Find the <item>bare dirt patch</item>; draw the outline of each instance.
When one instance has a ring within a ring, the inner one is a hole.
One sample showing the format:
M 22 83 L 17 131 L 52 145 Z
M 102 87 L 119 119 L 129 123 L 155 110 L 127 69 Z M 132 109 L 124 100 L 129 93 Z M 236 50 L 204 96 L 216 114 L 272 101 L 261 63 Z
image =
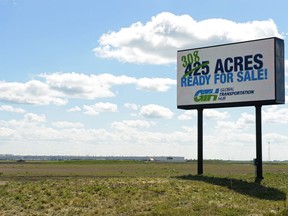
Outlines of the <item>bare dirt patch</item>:
M 0 181 L 0 186 L 2 186 L 8 184 L 8 181 Z

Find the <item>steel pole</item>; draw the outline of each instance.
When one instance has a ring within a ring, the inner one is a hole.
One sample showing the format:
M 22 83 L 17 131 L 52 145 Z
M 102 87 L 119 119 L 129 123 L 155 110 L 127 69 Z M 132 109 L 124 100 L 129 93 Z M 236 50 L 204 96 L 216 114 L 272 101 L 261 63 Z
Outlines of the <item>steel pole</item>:
M 256 110 L 256 177 L 255 181 L 260 183 L 263 178 L 262 158 L 262 123 L 261 110 L 262 106 L 261 105 L 257 105 L 255 106 Z
M 197 121 L 198 125 L 198 143 L 198 175 L 202 175 L 203 173 L 203 108 L 199 108 L 197 109 L 198 113 L 198 117 Z

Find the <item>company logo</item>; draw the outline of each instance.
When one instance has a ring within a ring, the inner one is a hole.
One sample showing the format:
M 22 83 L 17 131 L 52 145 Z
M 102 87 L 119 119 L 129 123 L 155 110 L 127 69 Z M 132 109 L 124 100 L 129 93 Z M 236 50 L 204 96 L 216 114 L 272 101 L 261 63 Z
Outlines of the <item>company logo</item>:
M 219 88 L 217 88 L 216 90 L 215 88 L 215 92 L 213 89 L 205 89 L 199 90 L 195 93 L 194 97 L 194 101 L 197 102 L 202 102 L 217 101 L 219 92 Z

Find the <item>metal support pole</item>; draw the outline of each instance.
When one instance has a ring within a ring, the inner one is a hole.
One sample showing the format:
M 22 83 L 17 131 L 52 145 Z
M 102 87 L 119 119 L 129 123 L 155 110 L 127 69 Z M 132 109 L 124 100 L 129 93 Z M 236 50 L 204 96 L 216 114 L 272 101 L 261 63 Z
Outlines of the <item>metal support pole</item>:
M 256 177 L 255 182 L 256 182 L 260 183 L 263 178 L 262 160 L 262 125 L 261 110 L 262 106 L 261 105 L 257 105 L 255 106 L 256 110 Z
M 203 108 L 199 108 L 197 109 L 198 113 L 198 117 L 197 121 L 198 125 L 198 175 L 202 175 L 203 173 Z

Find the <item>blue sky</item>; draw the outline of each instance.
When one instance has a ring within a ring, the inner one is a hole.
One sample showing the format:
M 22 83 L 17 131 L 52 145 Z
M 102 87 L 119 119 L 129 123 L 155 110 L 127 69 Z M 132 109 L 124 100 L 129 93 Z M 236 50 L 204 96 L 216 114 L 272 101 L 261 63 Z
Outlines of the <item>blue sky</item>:
M 285 1 L 248 0 L 188 1 L 146 1 L 106 1 L 102 2 L 90 0 L 81 1 L 71 0 L 0 0 L 0 149 L 0 154 L 67 155 L 116 155 L 137 155 L 146 156 L 161 155 L 184 156 L 190 159 L 196 158 L 197 152 L 196 122 L 197 114 L 195 110 L 177 110 L 176 99 L 176 50 L 276 36 L 286 40 L 288 33 L 286 10 L 288 5 Z M 255 134 L 254 107 L 215 109 L 204 110 L 204 158 L 215 159 L 233 159 L 250 160 L 255 157 Z M 286 104 L 277 106 L 264 106 L 262 110 L 263 126 L 263 160 L 287 160 L 288 150 L 288 108 Z M 286 102 L 287 100 L 287 79 L 288 61 L 285 59 L 286 79 Z M 270 158 L 268 154 L 268 142 L 270 142 Z

